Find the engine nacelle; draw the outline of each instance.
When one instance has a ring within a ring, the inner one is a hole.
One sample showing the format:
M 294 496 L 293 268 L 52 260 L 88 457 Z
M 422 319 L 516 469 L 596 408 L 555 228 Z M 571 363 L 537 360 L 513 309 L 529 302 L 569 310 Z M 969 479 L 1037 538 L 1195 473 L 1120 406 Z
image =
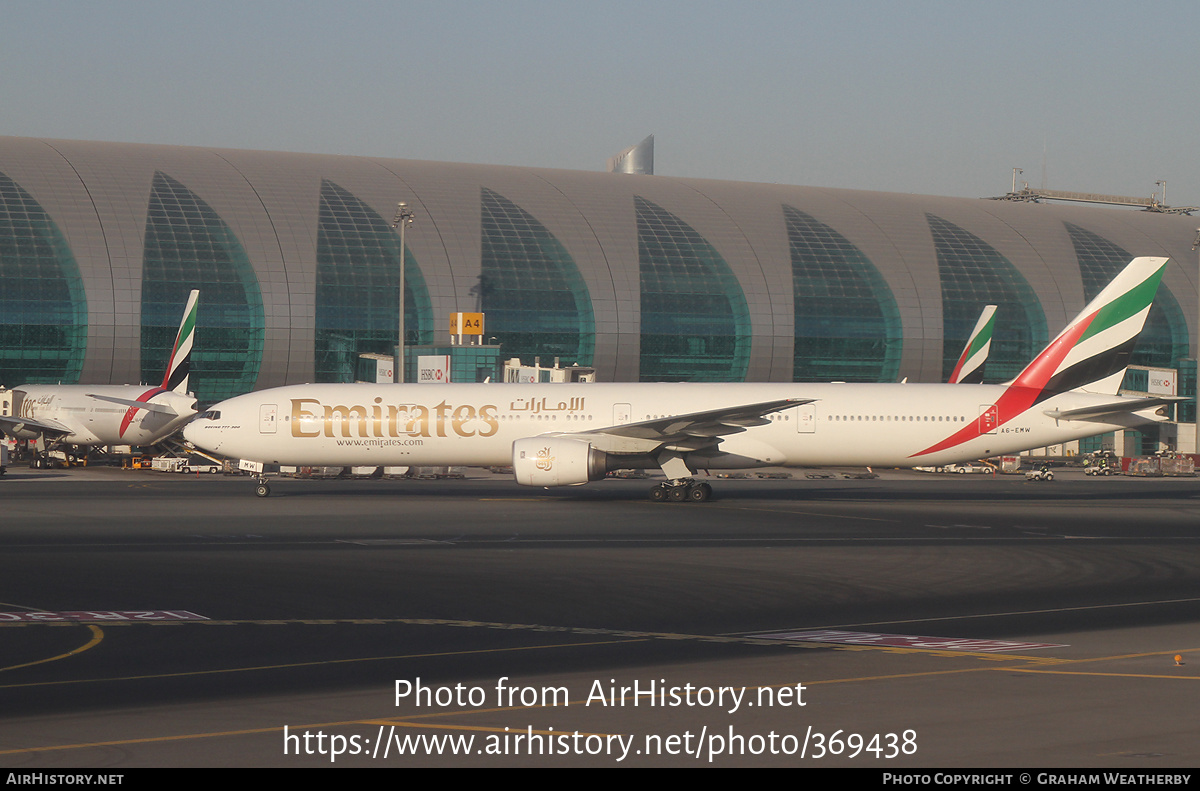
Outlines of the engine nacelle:
M 537 438 L 533 437 L 518 440 L 513 443 L 512 465 L 517 482 L 522 485 L 548 487 L 566 485 L 577 485 L 605 478 L 607 470 L 606 453 L 592 448 L 590 443 L 584 440 L 560 437 Z

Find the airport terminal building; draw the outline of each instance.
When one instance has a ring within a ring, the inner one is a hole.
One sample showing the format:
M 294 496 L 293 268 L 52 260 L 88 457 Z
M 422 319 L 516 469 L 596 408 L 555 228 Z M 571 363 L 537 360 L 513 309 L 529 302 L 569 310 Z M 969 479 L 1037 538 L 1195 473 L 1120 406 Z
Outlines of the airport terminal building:
M 1134 362 L 1178 371 L 1178 393 L 1195 396 L 1197 314 L 1196 218 L 1154 212 L 623 174 L 340 156 L 0 137 L 0 386 L 37 382 L 124 383 L 159 381 L 190 288 L 201 289 L 192 385 L 206 402 L 255 389 L 302 382 L 353 380 L 360 353 L 391 353 L 397 333 L 400 238 L 391 222 L 399 200 L 415 213 L 404 246 L 406 342 L 413 344 L 445 343 L 449 313 L 483 311 L 486 337 L 509 357 L 593 366 L 602 381 L 944 381 L 984 304 L 1000 305 L 986 382 L 1010 379 L 1135 255 L 1172 258 Z M 1180 428 L 1177 437 L 1151 437 L 1193 451 L 1194 427 Z M 1180 419 L 1194 424 L 1194 401 L 1181 410 Z

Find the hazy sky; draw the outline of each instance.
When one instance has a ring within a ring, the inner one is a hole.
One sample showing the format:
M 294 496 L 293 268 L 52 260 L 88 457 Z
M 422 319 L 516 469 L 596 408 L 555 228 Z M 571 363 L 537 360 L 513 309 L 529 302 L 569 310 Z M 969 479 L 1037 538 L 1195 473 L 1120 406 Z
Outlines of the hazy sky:
M 1200 205 L 1200 158 L 1195 144 L 1200 113 L 1196 51 L 1200 42 L 1200 3 L 1195 0 L 871 2 L 420 2 L 242 0 L 238 2 L 0 0 L 0 134 L 313 152 L 598 170 L 612 154 L 654 133 L 656 174 L 978 197 L 1007 192 L 1015 166 L 1032 185 L 1050 188 L 1147 196 L 1166 178 L 1168 203 Z

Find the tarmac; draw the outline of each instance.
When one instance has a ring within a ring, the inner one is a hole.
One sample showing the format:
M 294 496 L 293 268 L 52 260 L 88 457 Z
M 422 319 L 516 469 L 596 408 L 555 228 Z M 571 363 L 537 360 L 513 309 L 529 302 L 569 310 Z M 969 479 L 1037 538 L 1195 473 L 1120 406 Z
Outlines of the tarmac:
M 876 479 L 816 478 L 710 480 L 716 492 L 710 503 L 651 503 L 648 481 L 618 480 L 555 490 L 524 489 L 504 476 L 473 470 L 465 480 L 279 480 L 270 498 L 254 498 L 250 478 L 93 468 L 60 471 L 11 470 L 0 482 L 0 767 L 26 769 L 216 766 L 837 766 L 875 769 L 1076 767 L 1163 771 L 1200 765 L 1195 693 L 1200 676 L 1200 481 L 1184 479 L 1092 478 L 1064 469 L 1052 483 L 1030 483 L 1021 476 L 945 475 L 883 470 Z

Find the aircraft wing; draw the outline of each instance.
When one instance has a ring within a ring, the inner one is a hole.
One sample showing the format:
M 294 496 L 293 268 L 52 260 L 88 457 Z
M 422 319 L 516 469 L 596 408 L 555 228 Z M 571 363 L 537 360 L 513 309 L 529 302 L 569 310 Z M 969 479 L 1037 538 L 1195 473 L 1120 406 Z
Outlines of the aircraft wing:
M 693 450 L 717 444 L 722 436 L 743 432 L 748 427 L 769 425 L 766 415 L 812 402 L 816 399 L 795 398 L 768 401 L 658 418 L 577 432 L 561 432 L 563 436 L 587 437 L 596 449 L 619 453 L 649 452 L 663 445 L 669 445 L 681 450 Z
M 140 401 L 96 394 L 87 394 L 87 396 L 95 399 L 154 412 L 176 416 L 179 414 L 176 409 L 168 405 L 144 401 Z
M 55 421 L 46 419 L 38 420 L 16 416 L 0 416 L 0 431 L 7 433 L 13 433 L 25 431 L 33 431 L 49 437 L 56 437 L 68 435 L 73 433 L 73 429 Z
M 1138 398 L 1125 398 L 1105 403 L 1072 409 L 1062 409 L 1044 410 L 1044 414 L 1054 419 L 1063 420 L 1086 420 L 1118 414 L 1123 414 L 1137 412 L 1148 408 L 1188 400 L 1184 397 L 1172 396 L 1151 396 Z

